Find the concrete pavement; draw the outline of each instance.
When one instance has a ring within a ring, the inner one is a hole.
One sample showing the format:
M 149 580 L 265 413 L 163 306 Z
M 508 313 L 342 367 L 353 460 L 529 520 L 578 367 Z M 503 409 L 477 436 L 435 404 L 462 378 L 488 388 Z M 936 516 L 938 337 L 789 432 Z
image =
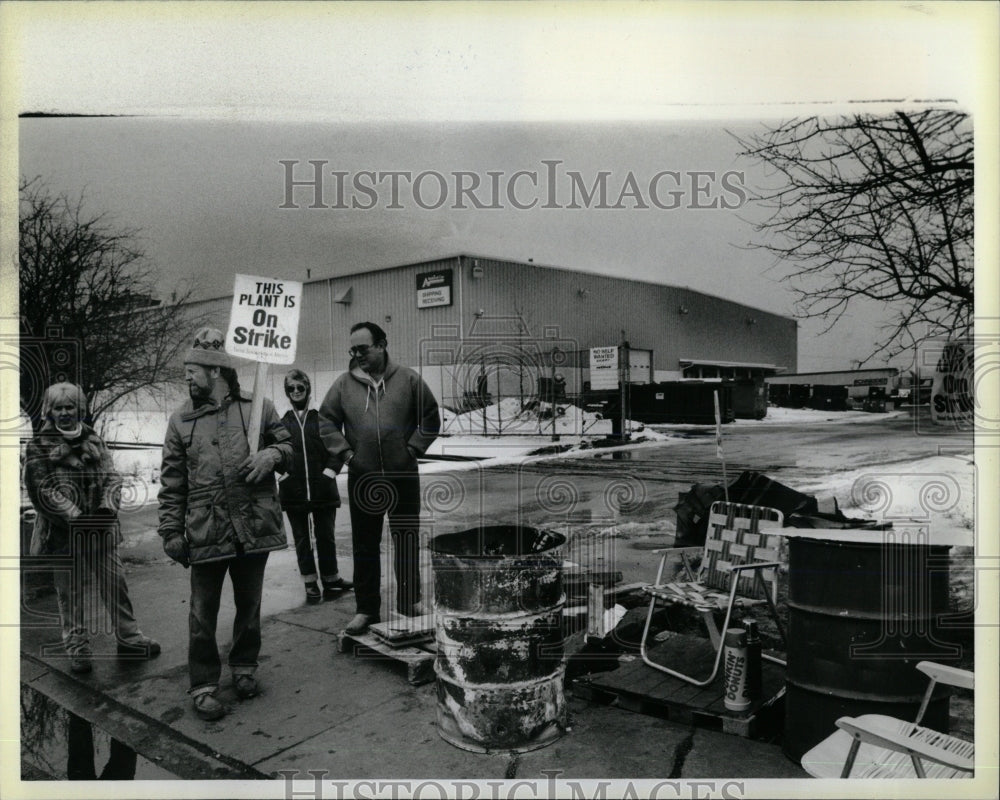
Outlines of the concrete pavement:
M 80 677 L 69 674 L 67 660 L 58 653 L 59 630 L 51 616 L 46 623 L 39 613 L 55 611 L 52 596 L 31 602 L 22 633 L 22 683 L 78 706 L 73 710 L 113 734 L 122 730 L 149 764 L 145 777 L 265 777 L 284 771 L 322 770 L 339 779 L 426 777 L 468 780 L 541 780 L 554 773 L 566 778 L 655 779 L 702 778 L 801 778 L 805 773 L 782 754 L 779 746 L 686 726 L 605 706 L 592 705 L 568 695 L 572 730 L 554 744 L 532 753 L 483 755 L 460 750 L 437 736 L 435 684 L 412 688 L 396 664 L 337 652 L 336 636 L 355 612 L 352 593 L 317 606 L 304 606 L 290 551 L 273 554 L 268 567 L 260 670 L 261 695 L 245 702 L 235 697 L 225 671 L 220 696 L 231 712 L 218 722 L 203 722 L 194 716 L 186 689 L 188 573 L 176 564 L 161 562 L 127 568 L 130 589 L 142 628 L 161 642 L 164 652 L 152 662 L 124 666 L 112 655 L 110 637 L 94 637 L 95 672 Z M 224 655 L 234 609 L 228 597 L 219 616 L 219 637 Z

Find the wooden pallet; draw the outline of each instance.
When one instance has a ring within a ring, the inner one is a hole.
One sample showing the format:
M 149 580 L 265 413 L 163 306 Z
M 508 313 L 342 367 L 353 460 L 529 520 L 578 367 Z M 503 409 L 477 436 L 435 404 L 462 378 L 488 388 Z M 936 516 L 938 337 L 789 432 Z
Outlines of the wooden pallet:
M 785 690 L 785 668 L 766 660 L 762 660 L 762 697 L 754 702 L 746 712 L 734 712 L 725 707 L 722 668 L 713 683 L 705 687 L 698 687 L 650 667 L 636 654 L 621 657 L 619 667 L 611 671 L 584 675 L 574 680 L 571 688 L 574 695 L 599 704 L 612 704 L 631 711 L 737 735 L 747 738 L 766 736 L 779 718 Z M 708 641 L 694 636 L 674 635 L 650 649 L 649 656 L 658 663 L 673 665 L 696 676 L 709 674 L 714 653 Z
M 434 663 L 436 656 L 436 645 L 433 641 L 412 646 L 391 646 L 369 633 L 353 635 L 343 633 L 339 636 L 338 648 L 341 653 L 351 652 L 357 657 L 366 657 L 401 664 L 405 669 L 408 682 L 415 687 L 435 680 Z

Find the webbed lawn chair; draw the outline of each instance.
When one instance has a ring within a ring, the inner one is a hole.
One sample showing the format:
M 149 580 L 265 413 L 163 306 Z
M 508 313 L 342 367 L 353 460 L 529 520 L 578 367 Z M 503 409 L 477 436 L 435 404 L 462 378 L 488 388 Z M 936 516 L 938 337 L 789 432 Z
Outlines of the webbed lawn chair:
M 697 686 L 705 686 L 713 682 L 719 670 L 722 653 L 722 632 L 728 629 L 734 607 L 769 606 L 783 641 L 784 631 L 776 611 L 778 568 L 781 562 L 783 516 L 781 512 L 767 507 L 715 501 L 711 506 L 706 541 L 703 548 L 672 548 L 656 551 L 662 553 L 655 582 L 642 588 L 651 597 L 640 645 L 640 655 L 647 665 Z M 700 679 L 653 661 L 647 652 L 647 641 L 655 608 L 658 602 L 691 607 L 699 611 L 706 624 L 715 653 L 713 669 L 706 679 Z M 680 554 L 687 580 L 662 583 L 667 558 Z M 696 575 L 691 568 L 689 557 L 699 552 L 703 555 Z M 720 630 L 715 623 L 715 612 L 725 610 L 725 620 Z M 785 661 L 764 653 L 763 658 L 785 665 Z
M 920 725 L 938 682 L 971 690 L 975 687 L 972 672 L 923 660 L 915 667 L 929 676 L 930 682 L 915 721 L 911 723 L 887 716 L 875 714 L 841 718 L 836 721 L 837 730 L 806 753 L 801 760 L 803 768 L 812 776 L 818 778 L 891 779 L 920 778 L 945 779 L 974 777 L 974 744 L 964 740 L 938 732 Z

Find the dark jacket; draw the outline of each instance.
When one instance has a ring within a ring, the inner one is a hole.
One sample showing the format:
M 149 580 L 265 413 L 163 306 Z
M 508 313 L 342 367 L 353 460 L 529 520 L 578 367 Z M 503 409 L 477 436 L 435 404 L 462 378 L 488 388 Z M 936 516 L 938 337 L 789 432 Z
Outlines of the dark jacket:
M 238 467 L 249 455 L 247 436 L 251 407 L 250 398 L 242 397 L 238 400 L 208 401 L 196 408 L 190 400 L 170 418 L 163 448 L 159 494 L 159 534 L 166 540 L 178 534 L 187 536 L 192 564 L 235 557 L 237 540 L 247 554 L 287 548 L 274 478 L 255 484 L 246 483 Z M 291 466 L 291 438 L 268 399 L 264 399 L 259 448 L 272 447 L 282 455 L 277 470 L 284 472 Z
M 417 472 L 417 456 L 423 454 L 437 436 L 440 428 L 440 416 L 437 403 L 428 386 L 414 370 L 388 361 L 382 382 L 376 387 L 366 373 L 356 366 L 337 378 L 325 397 L 319 411 L 322 439 L 340 467 L 349 452 L 355 453 L 348 466 L 350 474 L 405 472 Z
M 111 454 L 103 440 L 86 424 L 82 425 L 81 435 L 72 440 L 66 439 L 49 419 L 32 439 L 26 449 L 24 476 L 25 487 L 36 513 L 31 549 L 33 555 L 68 553 L 70 524 L 79 518 L 93 515 L 99 508 L 118 513 L 122 480 L 115 470 Z M 121 534 L 116 524 L 117 538 L 121 542 Z
M 335 479 L 323 474 L 325 468 L 336 472 L 339 465 L 337 459 L 329 454 L 319 434 L 319 416 L 317 410 L 311 409 L 306 412 L 304 423 L 300 423 L 300 419 L 294 410 L 289 410 L 282 418 L 282 422 L 290 434 L 293 456 L 291 470 L 278 480 L 281 504 L 284 509 L 298 508 L 337 507 L 342 504 Z

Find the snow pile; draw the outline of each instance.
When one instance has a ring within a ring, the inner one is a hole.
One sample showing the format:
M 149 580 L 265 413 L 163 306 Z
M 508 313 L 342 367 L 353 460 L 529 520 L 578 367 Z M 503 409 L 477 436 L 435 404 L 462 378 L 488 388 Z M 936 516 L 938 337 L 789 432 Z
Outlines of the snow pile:
M 850 516 L 856 516 L 855 511 L 868 518 L 891 521 L 926 521 L 933 529 L 967 537 L 971 546 L 975 522 L 975 493 L 976 471 L 971 454 L 956 454 L 839 472 L 832 472 L 813 481 L 804 478 L 794 487 L 800 491 L 818 496 L 834 496 L 842 510 Z
M 860 411 L 838 411 L 768 407 L 766 416 L 762 420 L 744 419 L 735 420 L 736 425 L 786 424 L 807 423 L 811 424 L 822 423 L 849 423 L 870 422 L 903 415 L 908 412 L 898 411 L 883 413 L 875 413 Z

